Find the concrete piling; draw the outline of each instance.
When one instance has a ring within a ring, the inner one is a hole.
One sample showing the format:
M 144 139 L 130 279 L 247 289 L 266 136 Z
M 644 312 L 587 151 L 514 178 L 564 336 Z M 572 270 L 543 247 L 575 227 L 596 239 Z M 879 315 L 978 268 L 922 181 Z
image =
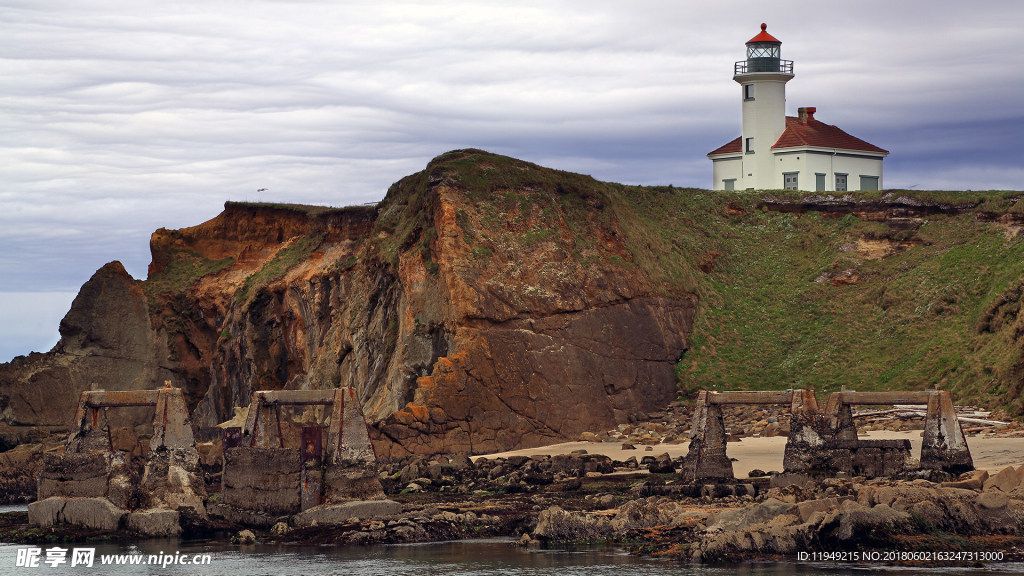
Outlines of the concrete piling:
M 726 434 L 720 406 L 728 404 L 790 404 L 791 420 L 783 463 L 784 474 L 799 476 L 831 476 L 841 472 L 857 476 L 894 476 L 905 472 L 910 458 L 910 443 L 906 440 L 863 440 L 858 438 L 852 412 L 852 405 L 877 404 L 928 404 L 920 467 L 956 475 L 973 469 L 973 462 L 948 391 L 937 390 L 914 392 L 857 392 L 844 389 L 829 396 L 824 411 L 820 411 L 813 391 L 800 389 L 783 392 L 703 391 L 698 394 L 690 436 L 690 448 L 682 466 L 681 479 L 688 482 L 734 479 L 732 465 L 726 453 Z

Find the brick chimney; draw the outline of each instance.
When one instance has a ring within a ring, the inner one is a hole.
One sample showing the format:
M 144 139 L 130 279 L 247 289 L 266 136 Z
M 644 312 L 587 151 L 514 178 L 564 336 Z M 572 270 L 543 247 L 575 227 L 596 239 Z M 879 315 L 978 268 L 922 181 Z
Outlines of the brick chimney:
M 816 112 L 816 107 L 802 107 L 798 109 L 798 116 L 801 123 L 806 125 L 810 121 L 814 120 L 814 115 Z

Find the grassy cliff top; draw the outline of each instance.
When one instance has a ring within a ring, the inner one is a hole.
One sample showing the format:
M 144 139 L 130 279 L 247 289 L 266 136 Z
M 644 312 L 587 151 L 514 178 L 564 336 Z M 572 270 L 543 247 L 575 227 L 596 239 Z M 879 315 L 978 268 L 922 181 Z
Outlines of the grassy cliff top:
M 587 244 L 588 221 L 612 220 L 625 237 L 628 265 L 640 267 L 665 294 L 695 293 L 700 301 L 689 351 L 679 360 L 677 375 L 681 395 L 690 396 L 697 390 L 814 388 L 820 397 L 843 386 L 857 390 L 920 390 L 940 384 L 960 403 L 971 402 L 1023 415 L 1024 321 L 1019 315 L 1024 282 L 1024 204 L 1019 191 L 919 191 L 893 190 L 828 194 L 791 191 L 723 191 L 614 184 L 478 150 L 456 150 L 437 157 L 424 170 L 394 183 L 378 207 L 351 207 L 379 211 L 372 236 L 383 238 L 376 247 L 380 261 L 395 263 L 400 252 L 412 249 L 429 251 L 435 186 L 455 188 L 486 222 L 490 210 L 496 211 L 494 230 L 502 225 L 500 216 L 531 214 L 543 225 L 525 234 L 543 235 L 547 221 L 560 220 L 578 234 L 569 256 Z M 228 203 L 240 207 L 275 207 L 316 215 L 347 209 L 255 203 Z

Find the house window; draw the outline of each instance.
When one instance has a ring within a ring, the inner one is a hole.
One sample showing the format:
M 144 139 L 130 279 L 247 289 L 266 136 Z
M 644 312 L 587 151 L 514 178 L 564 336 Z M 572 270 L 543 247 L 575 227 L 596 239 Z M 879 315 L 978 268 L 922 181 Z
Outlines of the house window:
M 798 190 L 798 173 L 784 173 L 784 185 L 785 189 L 792 190 Z
M 744 100 L 754 100 L 754 84 L 745 84 L 743 86 L 744 96 Z
M 822 173 L 815 173 L 816 186 L 815 189 L 817 191 L 825 191 L 825 180 L 826 174 Z
M 754 152 L 753 147 L 753 142 L 754 138 L 747 138 L 746 141 L 746 153 L 752 153 Z
M 724 190 L 731 191 L 731 190 L 735 190 L 735 183 L 736 179 L 723 179 L 724 186 Z
M 860 175 L 860 190 L 864 191 L 873 190 L 877 190 L 880 188 L 878 187 L 879 177 L 877 176 L 868 176 Z
M 838 172 L 835 176 L 835 191 L 847 191 L 847 174 L 838 174 Z

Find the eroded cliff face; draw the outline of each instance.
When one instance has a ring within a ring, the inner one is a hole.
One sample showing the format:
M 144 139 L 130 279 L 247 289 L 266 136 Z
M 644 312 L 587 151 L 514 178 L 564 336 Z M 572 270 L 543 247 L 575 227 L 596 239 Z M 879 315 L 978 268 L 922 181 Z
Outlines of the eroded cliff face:
M 44 354 L 34 353 L 0 366 L 0 422 L 10 427 L 54 427 L 58 429 L 69 428 L 83 389 L 132 390 L 155 388 L 154 383 L 176 378 L 176 365 L 169 361 L 165 333 L 152 326 L 147 299 L 140 287 L 119 262 L 112 262 L 99 269 L 82 288 L 60 326 L 61 339 L 52 351 Z M 150 423 L 140 414 L 127 409 L 121 417 L 127 425 L 144 427 Z M 24 436 L 31 436 L 26 428 Z
M 477 151 L 458 151 L 436 159 L 422 172 L 396 183 L 379 206 L 336 209 L 303 206 L 228 204 L 221 215 L 194 228 L 155 231 L 151 241 L 153 259 L 146 282 L 134 282 L 117 263 L 108 265 L 87 283 L 61 328 L 64 337 L 55 352 L 27 359 L 5 385 L 8 399 L 5 418 L 9 424 L 58 425 L 71 421 L 79 391 L 93 386 L 110 389 L 154 388 L 167 378 L 184 389 L 199 433 L 233 417 L 235 408 L 247 406 L 254 390 L 352 388 L 358 390 L 380 454 L 492 451 L 552 443 L 627 421 L 631 415 L 656 410 L 675 397 L 674 366 L 684 352 L 697 299 L 676 285 L 656 281 L 634 262 L 638 252 L 658 250 L 658 245 L 632 244 L 603 182 Z
M 635 265 L 614 214 L 578 195 L 570 201 L 583 205 L 560 209 L 558 191 L 513 189 L 489 191 L 484 201 L 468 197 L 465 189 L 444 180 L 442 169 L 418 174 L 395 185 L 371 224 L 347 235 L 325 235 L 281 275 L 254 289 L 251 275 L 273 267 L 281 252 L 312 236 L 310 232 L 260 246 L 232 240 L 202 257 L 235 261 L 197 283 L 193 325 L 178 336 L 183 351 L 201 350 L 189 333 L 218 334 L 209 354 L 209 384 L 193 418 L 200 427 L 211 427 L 232 417 L 234 407 L 247 405 L 253 390 L 353 387 L 359 391 L 365 413 L 375 428 L 375 444 L 380 455 L 464 451 L 477 453 L 558 442 L 584 431 L 624 423 L 632 414 L 656 410 L 675 397 L 674 366 L 684 351 L 696 300 L 681 290 L 655 289 L 647 275 Z M 210 237 L 204 226 L 179 232 L 183 245 L 201 247 L 192 237 Z M 204 354 L 192 352 L 191 364 L 202 366 Z M 264 260 L 239 256 L 264 253 Z M 234 242 L 236 254 L 222 248 Z
M 81 389 L 154 389 L 167 379 L 184 390 L 200 438 L 247 404 L 255 390 L 356 388 L 379 455 L 465 451 L 479 453 L 553 443 L 617 425 L 697 387 L 789 387 L 797 377 L 828 384 L 852 376 L 851 384 L 916 389 L 946 381 L 1019 407 L 1024 348 L 1019 231 L 1024 220 L 1013 196 L 992 196 L 957 205 L 899 196 L 781 198 L 774 193 L 751 194 L 621 186 L 475 150 L 442 154 L 420 172 L 396 182 L 379 205 L 347 208 L 229 203 L 218 217 L 193 228 L 155 231 L 148 279 L 137 283 L 116 262 L 105 266 L 86 284 L 61 327 L 62 342 L 52 351 L 0 365 L 0 445 L 24 442 L 29 429 L 68 426 Z M 915 353 L 916 373 L 899 346 L 932 345 Z M 971 388 L 979 373 L 997 384 Z M 963 353 L 948 354 L 946 342 L 961 343 Z

